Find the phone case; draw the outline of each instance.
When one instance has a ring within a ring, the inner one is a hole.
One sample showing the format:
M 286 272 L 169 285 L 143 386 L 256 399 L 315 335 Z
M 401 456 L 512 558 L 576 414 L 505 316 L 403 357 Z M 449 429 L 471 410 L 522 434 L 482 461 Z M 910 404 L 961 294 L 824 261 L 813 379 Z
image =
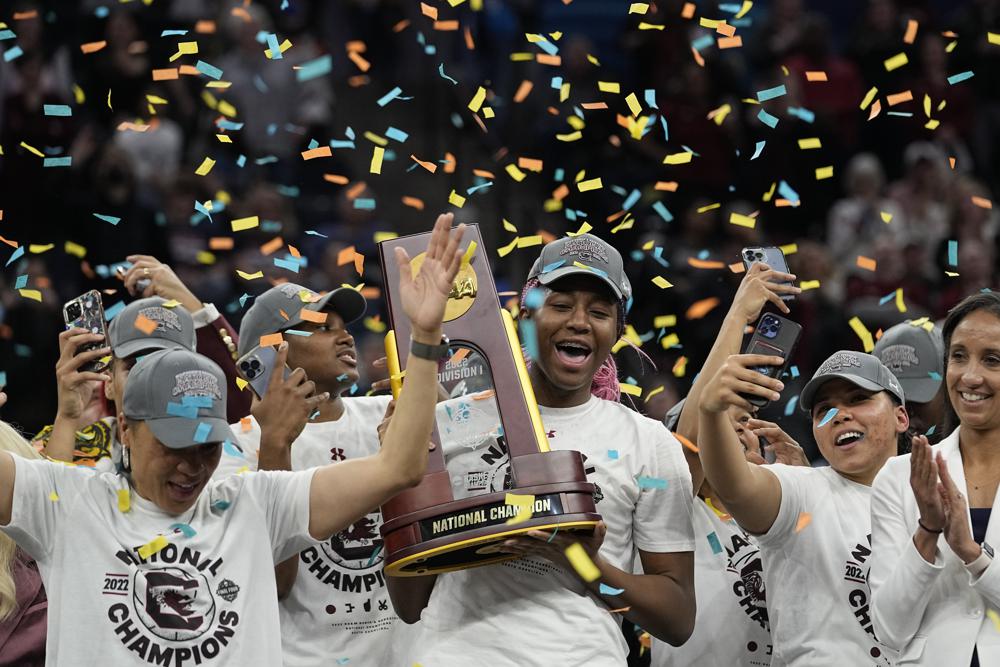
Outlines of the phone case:
M 100 293 L 96 290 L 91 290 L 64 304 L 63 313 L 67 329 L 77 327 L 84 329 L 91 333 L 107 334 L 105 317 Z M 109 364 L 98 359 L 84 364 L 80 366 L 80 371 L 87 372 L 99 372 L 105 370 Z M 105 340 L 83 345 L 78 348 L 77 353 L 96 349 L 107 345 L 106 338 Z
M 237 368 L 241 376 L 248 381 L 258 398 L 262 398 L 266 392 L 270 382 L 273 369 L 277 355 L 277 350 L 272 346 L 258 346 L 239 359 L 237 363 Z M 288 377 L 291 371 L 286 365 L 284 371 L 284 378 Z
M 784 372 L 787 367 L 801 333 L 802 327 L 797 323 L 772 313 L 765 313 L 761 317 L 745 350 L 744 354 L 759 354 L 781 356 L 786 361 L 780 366 L 759 366 L 750 368 L 772 378 L 777 378 Z M 765 407 L 770 401 L 758 396 L 742 394 L 748 401 L 759 408 Z
M 749 269 L 753 264 L 762 262 L 768 265 L 771 269 L 786 273 L 790 273 L 784 253 L 780 248 L 772 246 L 766 247 L 750 247 L 744 248 L 741 252 L 741 256 L 745 269 Z M 795 299 L 794 295 L 782 295 L 781 298 L 786 301 L 791 301 Z M 791 285 L 791 282 L 786 282 L 781 284 Z

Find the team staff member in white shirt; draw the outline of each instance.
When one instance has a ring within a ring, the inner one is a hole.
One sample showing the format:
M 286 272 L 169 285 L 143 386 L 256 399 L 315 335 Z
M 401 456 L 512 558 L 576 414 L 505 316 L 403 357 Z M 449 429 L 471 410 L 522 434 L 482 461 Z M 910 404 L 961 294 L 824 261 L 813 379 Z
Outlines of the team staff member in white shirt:
M 986 292 L 967 297 L 950 312 L 943 326 L 945 350 L 945 383 L 950 401 L 959 418 L 960 427 L 932 448 L 925 437 L 914 438 L 912 454 L 890 461 L 875 480 L 872 502 L 873 553 L 870 580 L 873 597 L 873 615 L 878 635 L 900 651 L 899 665 L 1000 665 L 1000 636 L 995 619 L 1000 606 L 1000 564 L 994 562 L 991 544 L 1000 544 L 1000 519 L 997 515 L 997 486 L 1000 479 L 1000 341 L 1000 293 Z
M 226 418 L 226 377 L 212 361 L 185 350 L 169 350 L 146 356 L 130 372 L 118 425 L 123 437 L 123 474 L 97 474 L 53 462 L 20 460 L 0 451 L 0 526 L 38 563 L 51 603 L 48 623 L 47 660 L 50 665 L 82 664 L 132 665 L 141 660 L 180 667 L 195 665 L 270 666 L 282 663 L 273 564 L 351 524 L 400 491 L 420 482 L 425 467 L 436 393 L 436 362 L 417 358 L 410 361 L 406 383 L 380 451 L 372 456 L 302 472 L 265 472 L 234 476 L 221 482 L 208 483 L 230 431 Z M 445 304 L 463 254 L 458 249 L 462 228 L 450 237 L 447 220 L 438 219 L 420 274 L 411 277 L 407 254 L 397 250 L 403 306 L 411 322 L 414 342 L 439 344 Z M 305 401 L 288 399 L 284 422 L 289 431 L 305 421 L 322 394 Z M 300 385 L 301 379 L 281 379 L 288 345 L 282 345 L 273 382 Z M 78 618 L 102 620 L 80 631 Z
M 742 354 L 729 356 L 706 388 L 700 402 L 699 453 L 707 478 L 739 525 L 757 537 L 762 556 L 773 647 L 772 665 L 891 665 L 891 653 L 877 641 L 871 622 L 866 579 L 870 552 L 869 508 L 871 483 L 886 461 L 896 453 L 898 435 L 907 430 L 908 422 L 899 381 L 873 355 L 850 351 L 839 351 L 825 361 L 804 388 L 799 401 L 811 413 L 814 439 L 831 467 L 809 468 L 782 465 L 758 466 L 747 463 L 727 412 L 733 405 L 748 411 L 751 404 L 740 394 L 747 393 L 775 401 L 784 384 L 751 369 L 756 366 L 781 364 L 781 357 Z
M 605 520 L 591 539 L 534 531 L 527 537 L 505 541 L 503 549 L 525 556 L 518 560 L 434 576 L 388 578 L 394 605 L 403 621 L 416 624 L 412 643 L 392 665 L 409 667 L 415 663 L 431 666 L 508 665 L 547 667 L 554 665 L 622 666 L 626 661 L 627 648 L 612 609 L 627 609 L 621 613 L 663 640 L 679 646 L 691 635 L 695 616 L 693 580 L 692 488 L 680 445 L 660 423 L 644 417 L 617 402 L 618 386 L 611 348 L 624 330 L 625 305 L 631 292 L 619 252 L 601 239 L 586 234 L 549 243 L 533 266 L 526 289 L 543 289 L 544 303 L 533 312 L 522 309 L 520 317 L 534 320 L 539 356 L 531 360 L 529 373 L 552 449 L 572 449 L 584 452 L 590 480 L 599 487 L 597 509 Z M 579 540 L 601 572 L 600 580 L 586 584 L 566 560 L 563 550 Z M 637 479 L 643 477 L 658 478 L 666 488 L 641 487 Z M 632 575 L 636 552 L 645 574 Z M 620 594 L 601 593 L 600 584 L 623 590 Z

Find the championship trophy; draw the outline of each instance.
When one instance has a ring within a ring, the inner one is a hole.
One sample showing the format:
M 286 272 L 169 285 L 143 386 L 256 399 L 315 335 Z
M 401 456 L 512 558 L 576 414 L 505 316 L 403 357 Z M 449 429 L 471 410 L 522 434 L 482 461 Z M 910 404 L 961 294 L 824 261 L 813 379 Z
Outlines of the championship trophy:
M 586 481 L 582 453 L 575 451 L 550 451 L 512 317 L 500 304 L 477 224 L 467 225 L 464 238 L 470 242 L 446 305 L 443 330 L 449 341 L 449 353 L 438 364 L 439 393 L 448 393 L 449 398 L 438 403 L 432 440 L 438 445 L 430 452 L 427 470 L 420 484 L 395 496 L 382 506 L 385 573 L 394 576 L 421 576 L 485 565 L 518 557 L 499 551 L 499 542 L 531 530 L 591 532 L 600 518 L 593 499 L 594 485 Z M 398 397 L 409 353 L 410 329 L 398 292 L 399 268 L 394 258 L 394 247 L 402 246 L 412 258 L 411 270 L 419 273 L 430 232 L 380 242 L 379 248 L 390 322 L 385 344 L 393 394 Z

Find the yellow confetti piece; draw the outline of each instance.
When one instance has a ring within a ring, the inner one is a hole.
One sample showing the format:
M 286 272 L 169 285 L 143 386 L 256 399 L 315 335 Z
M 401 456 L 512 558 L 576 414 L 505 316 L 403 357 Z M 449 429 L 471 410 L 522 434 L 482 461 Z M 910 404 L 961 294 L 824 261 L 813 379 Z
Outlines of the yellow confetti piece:
M 612 82 L 598 81 L 598 88 L 600 92 L 604 92 L 608 93 L 619 94 L 620 92 L 620 84 L 616 82 Z
M 997 630 L 1000 631 L 1000 615 L 995 610 L 991 609 L 987 609 L 986 612 L 987 617 L 991 620 Z M 1000 43 L 1000 39 L 998 39 L 998 43 Z
M 222 143 L 232 143 L 232 139 L 227 135 L 221 134 L 217 134 L 215 135 L 218 141 Z
M 789 255 L 797 253 L 797 243 L 792 243 L 778 246 L 784 255 Z
M 515 181 L 520 182 L 526 177 L 526 173 L 519 169 L 515 164 L 511 163 L 511 164 L 506 165 L 505 169 L 507 172 Z
M 697 213 L 701 214 L 707 212 L 707 211 L 716 209 L 721 207 L 721 203 L 717 202 L 700 207 L 697 209 Z
M 286 38 L 279 46 L 279 52 L 283 54 L 286 51 L 293 46 L 292 42 Z M 264 50 L 265 56 L 269 59 L 274 59 L 274 55 L 270 48 Z
M 195 174 L 201 176 L 205 176 L 211 171 L 214 166 L 216 161 L 207 157 L 206 157 L 198 168 L 196 169 Z
M 370 173 L 377 174 L 381 174 L 382 165 L 385 149 L 380 146 L 375 146 L 374 148 L 370 166 Z
M 644 402 L 648 403 L 650 399 L 651 399 L 656 395 L 664 391 L 665 389 L 664 384 L 650 390 L 645 397 Z
M 878 92 L 878 87 L 872 87 L 866 94 L 862 101 L 860 105 L 860 109 L 865 110 L 871 103 L 874 99 Z
M 649 5 L 648 3 L 631 3 L 628 14 L 644 14 L 648 11 Z
M 663 159 L 663 164 L 677 165 L 680 164 L 690 163 L 694 154 L 689 151 L 684 151 L 679 153 L 669 154 Z
M 680 341 L 678 334 L 674 333 L 670 333 L 670 334 L 662 338 L 660 342 L 663 349 L 669 349 L 674 346 L 679 345 Z
M 884 64 L 886 71 L 891 72 L 907 64 L 908 60 L 906 52 L 902 52 L 885 60 Z
M 55 502 L 59 501 L 59 496 L 55 491 L 51 491 L 48 497 L 50 501 Z
M 725 119 L 732 110 L 731 104 L 724 104 L 708 113 L 707 118 L 714 121 L 719 126 L 721 126 Z
M 87 253 L 87 249 L 83 246 L 70 241 L 66 241 L 64 247 L 64 251 L 68 254 L 75 256 L 82 259 Z
M 242 391 L 249 385 L 249 382 L 240 377 L 236 377 L 236 383 L 239 390 Z
M 797 533 L 801 532 L 805 528 L 811 523 L 811 514 L 804 512 L 799 515 L 797 521 L 795 531 Z
M 474 113 L 478 113 L 486 97 L 486 90 L 481 86 L 479 86 L 477 91 L 468 105 L 468 108 Z
M 848 324 L 861 340 L 863 346 L 864 352 L 869 353 L 874 349 L 874 343 L 872 335 L 862 322 L 859 317 L 855 316 L 849 320 Z
M 513 233 L 517 233 L 517 228 L 510 222 L 506 219 L 502 217 L 502 224 L 505 230 Z
M 259 220 L 258 216 L 251 216 L 245 218 L 235 219 L 231 221 L 232 231 L 236 232 L 254 228 L 259 226 Z
M 130 511 L 130 493 L 128 488 L 117 490 L 117 505 L 119 512 L 126 513 Z
M 74 96 L 75 101 L 78 106 L 84 103 L 86 99 L 84 92 L 77 84 L 73 84 L 72 89 Z
M 670 315 L 663 315 L 654 317 L 653 324 L 654 328 L 663 328 L 676 326 L 677 316 L 672 314 Z
M 138 555 L 144 560 L 157 553 L 167 546 L 169 542 L 163 535 L 159 535 L 152 540 L 138 549 Z
M 50 243 L 51 244 L 30 244 L 28 248 L 30 253 L 39 254 L 45 252 L 52 249 L 55 245 Z
M 578 131 L 573 132 L 564 134 L 557 134 L 556 136 L 557 140 L 566 142 L 570 142 L 578 140 L 582 138 L 582 132 Z
M 729 222 L 732 224 L 752 229 L 754 229 L 756 224 L 756 218 L 734 212 L 732 211 Z
M 893 218 L 892 214 L 884 211 L 880 211 L 880 216 L 882 220 L 885 224 L 889 224 Z
M 23 141 L 21 141 L 19 145 L 35 155 L 43 158 L 45 157 L 43 153 L 36 148 L 30 145 Z
M 818 149 L 822 147 L 820 138 L 815 137 L 811 138 L 804 138 L 798 140 L 798 144 L 799 148 L 803 150 L 814 149 Z
M 452 190 L 449 196 L 448 200 L 449 204 L 453 205 L 459 208 L 463 207 L 466 200 L 464 196 L 459 195 L 455 190 Z
M 686 356 L 682 356 L 677 359 L 672 369 L 672 373 L 675 377 L 679 378 L 683 377 L 686 373 L 686 365 L 688 360 Z
M 236 272 L 240 277 L 246 280 L 252 280 L 262 278 L 264 274 L 261 270 L 254 273 L 248 273 L 237 269 Z
M 638 386 L 633 384 L 625 383 L 620 383 L 620 387 L 621 393 L 639 397 L 642 393 L 642 389 Z
M 507 493 L 505 499 L 505 505 L 513 506 L 517 508 L 517 514 L 506 521 L 506 525 L 511 525 L 521 523 L 530 519 L 533 515 L 533 508 L 535 500 L 535 496 L 530 494 L 521 494 Z
M 815 176 L 816 180 L 822 180 L 832 178 L 834 173 L 834 166 L 826 166 L 824 167 L 816 168 L 815 172 Z
M 673 286 L 671 283 L 661 276 L 655 276 L 652 280 L 653 284 L 662 289 L 669 288 Z
M 987 32 L 988 43 L 995 45 L 1000 45 L 1000 33 Z
M 581 544 L 577 542 L 571 545 L 565 549 L 565 554 L 571 565 L 580 577 L 587 582 L 593 582 L 600 578 L 601 574 L 599 570 Z
M 899 312 L 903 313 L 907 312 L 907 308 L 904 302 L 903 297 L 903 292 L 902 288 L 897 288 L 895 296 L 895 304 Z
M 574 232 L 567 232 L 567 236 L 578 236 L 589 232 L 593 229 L 589 222 L 584 221 L 579 229 Z
M 637 97 L 633 91 L 626 98 L 626 103 L 632 113 L 633 117 L 637 117 L 641 113 L 642 109 Z
M 614 234 L 620 231 L 629 229 L 633 228 L 635 220 L 631 215 L 628 215 L 622 222 L 613 228 L 612 227 L 611 233 Z
M 169 62 L 173 62 L 183 55 L 190 55 L 198 53 L 198 43 L 194 40 L 189 42 L 182 42 L 178 43 L 178 51 L 169 58 Z
M 801 281 L 799 285 L 800 289 L 804 291 L 820 288 L 820 280 L 809 280 L 807 281 Z
M 515 237 L 515 239 L 505 246 L 499 247 L 497 250 L 498 254 L 501 258 L 505 257 L 513 251 L 517 246 L 519 238 Z
M 580 192 L 584 192 L 597 189 L 601 189 L 603 187 L 602 182 L 600 177 L 588 180 L 577 183 L 577 186 Z
M 470 241 L 469 245 L 463 256 L 461 262 L 461 266 L 465 266 L 470 263 L 474 255 L 477 248 L 477 245 L 475 241 Z
M 27 298 L 34 300 L 38 302 L 42 302 L 42 295 L 39 290 L 29 289 L 25 289 L 23 288 L 18 290 L 22 297 Z

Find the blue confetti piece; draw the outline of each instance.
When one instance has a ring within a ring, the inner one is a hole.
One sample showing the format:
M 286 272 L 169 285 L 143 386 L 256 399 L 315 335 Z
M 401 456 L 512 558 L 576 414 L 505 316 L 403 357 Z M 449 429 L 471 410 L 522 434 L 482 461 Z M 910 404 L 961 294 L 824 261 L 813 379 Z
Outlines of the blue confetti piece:
M 383 96 L 377 100 L 378 106 L 383 107 L 387 105 L 390 102 L 399 97 L 402 92 L 400 87 L 396 86 L 391 90 Z
M 2 41 L 15 38 L 16 36 L 14 32 L 8 29 L 3 29 L 5 30 L 0 30 L 0 41 Z
M 974 76 L 974 72 L 970 70 L 950 76 L 947 79 L 949 84 L 953 85 L 972 78 Z
M 348 377 L 347 373 L 343 373 L 339 375 L 336 379 L 341 382 L 347 379 Z
M 277 37 L 274 33 L 269 33 L 266 38 L 272 59 L 274 60 L 283 59 L 283 55 L 281 52 L 279 43 Z
M 231 502 L 224 500 L 218 500 L 211 504 L 211 508 L 219 511 L 223 511 L 227 509 L 231 506 Z
M 488 182 L 471 187 L 466 190 L 467 195 L 471 195 L 478 191 L 489 188 L 493 185 L 493 181 L 488 181 Z
M 757 118 L 764 124 L 773 129 L 778 125 L 779 119 L 765 110 L 760 108 Z
M 610 449 L 609 449 L 607 453 L 608 453 L 608 458 L 612 460 L 618 460 L 619 458 L 619 454 L 618 450 Z
M 947 248 L 947 260 L 949 265 L 958 267 L 958 259 L 957 255 L 958 251 L 958 244 L 957 240 L 949 240 Z
M 191 406 L 171 401 L 167 403 L 167 415 L 191 419 L 197 419 L 198 415 L 198 410 L 197 406 Z
M 697 39 L 692 42 L 691 45 L 695 50 L 700 52 L 702 49 L 707 48 L 711 46 L 715 43 L 713 36 L 707 34 L 701 36 Z
M 105 309 L 104 313 L 106 321 L 110 321 L 125 308 L 125 304 L 123 301 L 119 301 L 110 307 Z
M 373 565 L 376 559 L 380 554 L 383 547 L 383 543 L 379 543 L 375 550 L 372 553 L 365 567 L 369 567 Z
M 317 236 L 323 238 L 329 238 L 328 236 L 317 231 L 313 230 L 306 230 L 305 233 L 306 235 Z
M 880 306 L 884 305 L 888 303 L 894 299 L 896 294 L 895 290 L 885 296 L 879 299 L 879 304 Z
M 297 336 L 306 337 L 311 336 L 312 332 L 294 329 L 284 329 L 283 333 Z
M 23 51 L 20 45 L 16 45 L 9 49 L 4 52 L 3 57 L 6 62 L 10 62 L 23 55 Z
M 662 201 L 657 201 L 652 204 L 653 210 L 666 222 L 670 222 L 674 219 L 673 216 L 663 203 Z
M 914 113 L 910 112 L 902 112 L 890 111 L 886 113 L 889 115 L 903 117 L 912 117 Z
M 656 246 L 653 253 L 653 257 L 658 263 L 667 268 L 669 268 L 669 262 L 661 256 L 664 250 L 662 246 Z
M 651 477 L 641 475 L 637 477 L 637 483 L 640 489 L 657 489 L 662 490 L 667 488 L 667 479 Z
M 122 219 L 119 217 L 103 214 L 93 213 L 94 217 L 98 218 L 98 219 L 109 223 L 113 225 L 117 225 Z
M 640 191 L 638 189 L 634 189 L 629 195 L 627 199 L 623 203 L 622 208 L 625 210 L 630 210 L 638 201 L 641 195 Z
M 280 258 L 274 258 L 273 262 L 275 266 L 297 273 L 299 272 L 299 266 L 300 266 L 298 262 L 288 260 Z
M 527 319 L 519 320 L 520 339 L 526 350 L 530 359 L 540 359 L 537 337 L 537 330 L 534 321 Z
M 537 309 L 543 305 L 545 296 L 545 291 L 538 288 L 533 288 L 528 291 L 522 304 L 525 308 L 532 309 Z
M 720 554 L 723 550 L 717 534 L 714 531 L 707 535 L 707 538 L 713 554 Z
M 47 168 L 54 167 L 70 167 L 72 164 L 72 156 L 67 156 L 65 157 L 48 157 L 43 159 L 43 167 Z
M 401 143 L 405 142 L 408 138 L 408 133 L 405 132 L 394 127 L 390 126 L 385 133 L 386 137 L 390 139 Z
M 644 89 L 644 100 L 647 106 L 653 109 L 658 109 L 656 101 L 656 94 L 655 89 Z
M 195 67 L 198 71 L 215 80 L 219 80 L 224 71 L 204 61 L 198 60 Z
M 195 443 L 202 443 L 206 442 L 211 433 L 211 425 L 205 422 L 200 422 L 195 430 L 193 438 Z
M 218 128 L 225 130 L 237 131 L 242 129 L 245 123 L 239 122 L 235 122 L 224 118 L 220 118 L 216 123 Z
M 815 113 L 808 109 L 799 107 L 790 107 L 786 110 L 788 114 L 810 124 L 814 123 L 815 117 Z
M 757 101 L 762 102 L 767 101 L 787 94 L 786 86 L 782 84 L 771 88 L 762 90 L 757 92 Z
M 227 439 L 223 444 L 223 452 L 228 455 L 233 457 L 240 458 L 245 458 L 244 454 L 240 448 L 235 445 Z
M 830 408 L 816 427 L 822 427 L 829 423 L 839 412 L 839 408 Z
M 191 526 L 185 523 L 175 523 L 168 528 L 172 531 L 182 533 L 186 538 L 190 538 L 194 537 L 197 533 Z
M 661 116 L 660 119 L 661 125 L 663 129 L 664 135 L 664 141 L 669 141 L 669 134 L 668 123 L 665 116 Z
M 356 198 L 354 201 L 354 208 L 360 210 L 375 210 L 376 206 L 376 200 L 372 198 Z
M 926 431 L 925 436 L 929 436 L 933 435 L 936 430 L 936 425 L 931 425 L 931 427 Z
M 6 371 L 0 371 L 0 388 L 6 387 L 7 383 L 7 375 Z
M 332 56 L 328 54 L 302 64 L 296 73 L 297 81 L 304 82 L 322 76 L 330 72 L 332 67 Z
M 543 38 L 538 41 L 534 43 L 549 55 L 557 55 L 559 50 L 556 46 L 546 39 Z
M 799 396 L 795 395 L 789 400 L 784 409 L 784 416 L 788 417 L 793 415 L 798 401 Z
M 23 288 L 27 285 L 28 278 L 28 274 L 22 274 L 17 277 L 15 282 L 14 289 L 19 290 Z
M 754 152 L 750 159 L 750 160 L 754 160 L 758 158 L 761 154 L 766 144 L 766 141 L 757 141 L 756 143 Z
M 800 201 L 799 194 L 785 181 L 783 180 L 779 182 L 778 191 L 782 198 L 789 200 L 787 201 L 795 202 Z
M 338 658 L 335 662 L 339 665 L 343 665 L 348 663 L 350 659 L 346 657 L 342 657 L 344 658 Z
M 168 29 L 161 32 L 161 37 L 174 36 L 183 36 L 188 34 L 188 30 L 184 29 Z
M 602 582 L 599 587 L 600 594 L 604 595 L 615 596 L 619 595 L 624 592 L 624 589 L 616 588 L 607 585 Z
M 308 421 L 312 421 L 316 419 L 320 414 L 320 410 L 321 409 L 317 408 L 308 416 Z
M 544 266 L 542 270 L 541 274 L 545 274 L 559 268 L 565 264 L 567 260 L 560 260 Z
M 439 64 L 438 70 L 440 77 L 450 82 L 454 85 L 458 85 L 459 82 L 453 78 L 445 74 L 444 68 L 444 64 L 443 62 Z
M 204 408 L 211 409 L 214 404 L 214 400 L 212 396 L 183 396 L 181 402 L 182 405 L 187 406 L 192 406 L 196 408 Z
M 246 163 L 246 159 L 247 159 L 245 155 L 241 154 L 237 159 L 236 163 L 239 168 L 243 168 L 244 167 Z
M 928 371 L 928 376 L 932 379 L 936 381 L 940 381 L 943 379 L 942 378 L 941 374 L 935 371 L 930 371 L 929 373 Z
M 45 104 L 43 107 L 44 116 L 72 116 L 72 108 L 68 105 L 59 105 Z
M 800 376 L 800 372 L 797 366 L 798 365 L 792 365 L 789 370 L 793 378 L 797 378 Z

